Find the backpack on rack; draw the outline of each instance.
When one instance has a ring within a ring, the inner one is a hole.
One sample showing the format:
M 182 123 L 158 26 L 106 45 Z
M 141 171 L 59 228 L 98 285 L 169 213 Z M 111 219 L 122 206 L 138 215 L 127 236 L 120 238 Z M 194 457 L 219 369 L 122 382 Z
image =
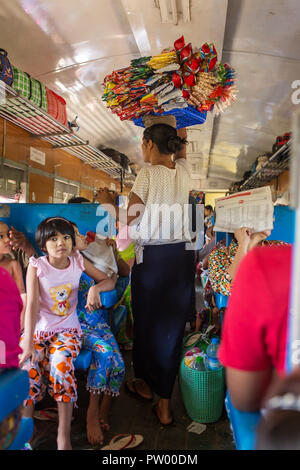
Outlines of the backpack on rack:
M 0 49 L 0 80 L 5 82 L 7 85 L 11 86 L 13 82 L 14 77 L 13 76 L 13 72 L 12 67 L 7 57 L 7 53 L 4 49 Z
M 13 66 L 12 65 L 14 79 L 12 87 L 23 97 L 28 99 L 29 101 L 42 109 L 47 113 L 47 101 L 46 88 L 44 84 L 37 80 L 33 78 L 28 74 Z

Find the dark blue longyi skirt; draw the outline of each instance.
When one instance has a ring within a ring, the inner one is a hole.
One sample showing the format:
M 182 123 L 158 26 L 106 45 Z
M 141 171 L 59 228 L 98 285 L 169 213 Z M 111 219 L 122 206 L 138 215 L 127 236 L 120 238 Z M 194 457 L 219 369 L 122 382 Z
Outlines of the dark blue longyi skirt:
M 131 287 L 132 291 L 132 305 L 134 320 L 133 364 L 136 377 L 144 379 L 155 393 L 164 398 L 170 399 L 178 371 L 185 326 L 191 306 L 192 293 L 194 286 L 194 250 L 186 250 L 186 243 L 164 245 L 144 246 L 143 263 L 134 265 L 132 273 Z

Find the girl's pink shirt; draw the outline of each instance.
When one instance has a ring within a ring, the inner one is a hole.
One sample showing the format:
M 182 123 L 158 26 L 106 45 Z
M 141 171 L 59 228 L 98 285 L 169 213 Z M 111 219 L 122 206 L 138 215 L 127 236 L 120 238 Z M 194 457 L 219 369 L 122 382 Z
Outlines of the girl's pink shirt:
M 22 349 L 19 347 L 20 333 L 20 316 L 23 306 L 18 287 L 12 277 L 4 268 L 0 267 L 0 369 L 11 368 L 16 368 L 19 366 L 18 355 L 22 353 Z
M 70 265 L 65 269 L 57 269 L 50 264 L 46 255 L 39 258 L 30 257 L 30 262 L 37 270 L 37 276 L 39 281 L 40 299 L 40 307 L 35 328 L 35 335 L 44 332 L 53 333 L 64 331 L 78 330 L 79 334 L 82 334 L 76 308 L 77 308 L 79 283 L 81 275 L 85 268 L 82 255 L 77 251 L 74 256 L 69 257 Z

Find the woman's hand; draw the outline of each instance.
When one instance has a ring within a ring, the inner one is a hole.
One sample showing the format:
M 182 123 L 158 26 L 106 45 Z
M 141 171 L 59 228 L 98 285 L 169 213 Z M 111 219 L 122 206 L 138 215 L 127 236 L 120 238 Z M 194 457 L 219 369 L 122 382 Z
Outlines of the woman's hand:
M 117 245 L 116 240 L 112 239 L 111 239 L 107 237 L 106 240 L 106 242 L 107 246 L 111 246 L 113 249 L 113 253 L 114 251 L 115 256 L 117 256 Z
M 99 291 L 98 287 L 94 285 L 95 286 L 90 287 L 89 292 L 88 290 L 87 301 L 85 307 L 89 313 L 90 312 L 91 312 L 100 308 L 101 308 L 101 303 Z
M 248 248 L 249 242 L 250 244 L 251 234 L 251 229 L 250 229 L 246 227 L 244 227 L 237 229 L 234 233 L 234 235 L 238 243 L 239 247 Z
M 108 190 L 108 188 L 100 188 L 98 191 L 98 199 L 101 204 L 109 204 L 116 205 L 116 199 L 117 193 L 113 191 Z
M 24 347 L 22 354 L 19 355 L 19 367 L 21 368 L 28 359 L 31 358 L 31 364 L 33 367 L 36 356 L 35 348 L 33 343 L 32 343 L 29 345 Z
M 249 251 L 255 247 L 269 236 L 270 236 L 271 232 L 270 230 L 266 230 L 268 231 L 257 232 L 253 233 L 250 238 L 250 242 L 248 246 L 248 251 Z
M 28 257 L 34 256 L 35 250 L 29 241 L 26 237 L 23 232 L 18 231 L 12 226 L 10 231 L 9 232 L 10 244 L 13 250 L 20 249 L 26 253 Z

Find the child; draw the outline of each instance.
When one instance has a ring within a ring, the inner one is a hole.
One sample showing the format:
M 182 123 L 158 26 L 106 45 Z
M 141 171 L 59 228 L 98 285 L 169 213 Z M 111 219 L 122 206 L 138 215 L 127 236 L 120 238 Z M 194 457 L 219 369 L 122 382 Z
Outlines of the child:
M 109 430 L 108 418 L 109 410 L 111 405 L 112 397 L 119 395 L 119 391 L 125 374 L 124 363 L 115 339 L 108 325 L 108 320 L 101 309 L 97 308 L 92 312 L 87 312 L 85 306 L 88 289 L 92 289 L 93 282 L 84 275 L 80 281 L 78 305 L 78 313 L 83 335 L 83 344 L 84 348 L 91 350 L 93 354 L 92 361 L 88 374 L 87 387 L 90 393 L 90 397 L 89 406 L 87 414 L 87 436 L 90 443 L 93 444 L 101 443 L 103 439 L 103 435 L 101 427 L 105 430 Z M 77 226 L 73 223 L 76 239 L 76 248 L 84 253 L 88 247 L 88 242 L 84 236 L 79 233 Z M 117 276 L 114 273 L 111 280 L 113 284 L 108 290 L 112 290 L 115 286 Z M 103 397 L 100 405 L 100 395 L 103 391 Z M 102 260 L 96 259 L 97 263 Z
M 25 310 L 26 302 L 26 295 L 21 266 L 19 262 L 10 258 L 11 251 L 11 247 L 9 233 L 9 228 L 4 222 L 0 220 L 0 266 L 7 270 L 17 284 L 23 303 L 23 308 L 21 314 L 21 327 L 23 327 L 23 318 Z
M 88 311 L 101 307 L 99 293 L 103 284 L 110 283 L 105 274 L 97 269 L 77 252 L 71 257 L 75 243 L 75 235 L 72 223 L 61 217 L 50 217 L 40 223 L 36 232 L 36 245 L 47 255 L 36 259 L 31 256 L 26 279 L 27 283 L 28 302 L 26 308 L 24 333 L 21 339 L 21 345 L 23 352 L 20 361 L 20 366 L 29 371 L 30 385 L 29 399 L 25 402 L 24 416 L 33 416 L 34 404 L 42 399 L 45 392 L 45 377 L 48 381 L 50 395 L 57 401 L 59 422 L 57 440 L 58 450 L 66 450 L 71 449 L 70 433 L 73 405 L 77 399 L 77 388 L 74 373 L 74 362 L 79 352 L 82 339 L 82 333 L 76 310 L 80 277 L 83 271 L 99 283 L 89 290 L 86 301 L 86 307 Z

